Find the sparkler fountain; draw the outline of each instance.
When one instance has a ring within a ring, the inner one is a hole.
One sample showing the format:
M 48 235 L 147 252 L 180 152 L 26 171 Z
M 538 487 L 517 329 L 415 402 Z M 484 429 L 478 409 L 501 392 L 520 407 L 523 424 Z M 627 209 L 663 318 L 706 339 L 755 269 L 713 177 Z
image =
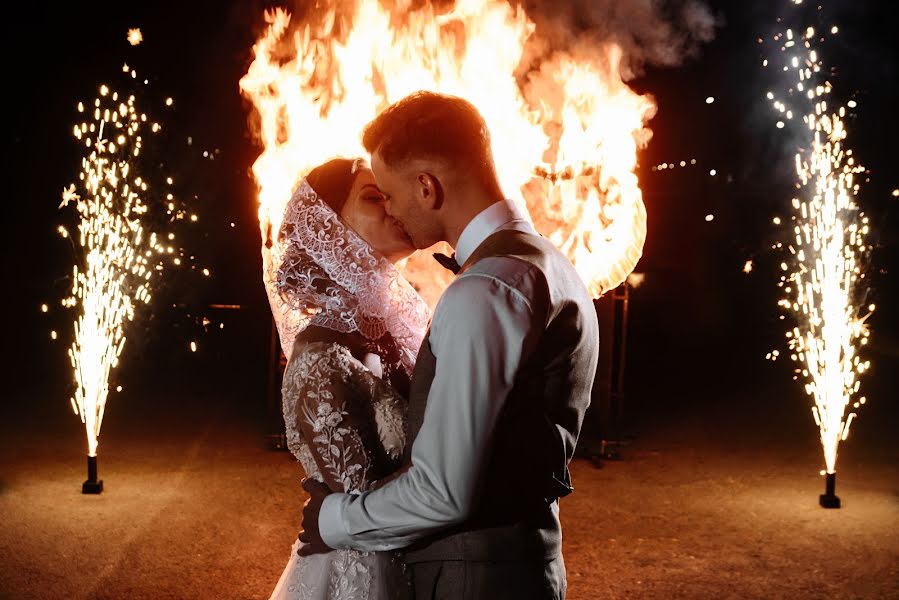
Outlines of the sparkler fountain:
M 61 208 L 74 203 L 79 218 L 77 242 L 83 252 L 83 266 L 74 265 L 72 295 L 62 301 L 64 306 L 82 308 L 74 326 L 74 340 L 68 352 L 75 375 L 75 392 L 70 401 L 73 410 L 85 426 L 87 438 L 88 476 L 81 489 L 84 494 L 97 494 L 103 491 L 103 482 L 97 476 L 97 452 L 99 435 L 109 391 L 109 372 L 116 367 L 126 340 L 124 323 L 134 319 L 136 305 L 150 302 L 152 277 L 164 267 L 153 256 L 175 254 L 173 246 L 162 244 L 156 234 L 145 232 L 142 220 L 148 209 L 145 199 L 150 185 L 135 166 L 143 146 L 142 132 L 148 128 L 153 133 L 160 131 L 160 126 L 138 111 L 134 95 L 122 96 L 103 84 L 91 107 L 78 103 L 78 111 L 86 115 L 85 121 L 74 126 L 73 135 L 83 148 L 78 187 L 74 183 L 64 190 Z M 126 66 L 122 69 L 134 79 L 137 75 Z M 59 233 L 69 238 L 68 230 L 60 226 Z M 167 194 L 170 210 L 173 205 L 171 194 Z
M 797 115 L 802 115 L 802 143 L 795 156 L 797 194 L 792 200 L 792 241 L 785 242 L 791 257 L 780 265 L 784 272 L 779 284 L 785 295 L 779 306 L 795 315 L 797 324 L 786 333 L 792 359 L 801 364 L 796 376 L 806 379 L 805 390 L 813 399 L 812 414 L 819 428 L 825 463 L 825 493 L 818 499 L 823 508 L 840 508 L 840 499 L 835 493 L 837 446 L 846 438 L 856 413 L 853 409 L 846 415 L 846 408 L 857 409 L 866 399 L 852 400 L 859 391 L 859 376 L 871 366 L 859 356 L 858 347 L 867 344 L 869 332 L 865 322 L 874 309 L 873 305 L 864 306 L 865 285 L 861 261 L 868 249 L 865 239 L 869 231 L 868 221 L 855 202 L 859 187 L 853 176 L 863 170 L 846 146 L 845 107 L 834 109 L 829 106 L 828 97 L 832 90 L 816 48 L 828 34 L 838 34 L 835 26 L 826 34 L 809 27 L 797 35 L 791 28 L 775 37 L 783 63 L 783 71 L 797 75 L 786 100 L 778 100 L 770 91 L 768 97 L 785 120 L 777 121 L 781 129 Z M 803 0 L 790 0 L 798 6 Z

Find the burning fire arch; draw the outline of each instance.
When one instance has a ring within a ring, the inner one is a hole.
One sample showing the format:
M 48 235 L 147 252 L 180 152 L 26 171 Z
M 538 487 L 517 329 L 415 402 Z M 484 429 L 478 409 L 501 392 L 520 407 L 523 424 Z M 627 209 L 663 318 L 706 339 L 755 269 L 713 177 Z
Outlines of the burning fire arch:
M 527 46 L 540 42 L 540 32 L 522 8 L 515 8 L 503 0 L 456 0 L 448 10 L 439 11 L 429 3 L 414 10 L 404 1 L 387 10 L 378 0 L 357 0 L 349 11 L 333 6 L 310 10 L 298 24 L 285 9 L 265 13 L 267 28 L 254 46 L 254 59 L 240 82 L 240 90 L 256 109 L 253 128 L 264 149 L 252 167 L 259 187 L 259 217 L 264 242 L 271 231 L 277 231 L 285 205 L 296 185 L 311 168 L 335 156 L 364 156 L 360 135 L 364 125 L 386 106 L 412 92 L 425 89 L 466 97 L 480 110 L 490 127 L 497 169 L 506 194 L 526 209 L 537 229 L 568 255 L 595 298 L 620 284 L 632 272 L 641 255 L 646 235 L 646 213 L 636 172 L 637 153 L 652 137 L 645 125 L 657 109 L 652 99 L 629 88 L 620 75 L 621 48 L 607 43 L 602 51 L 554 52 L 535 60 L 522 60 Z M 401 267 L 431 307 L 449 281 L 444 269 L 435 269 L 427 253 L 417 253 Z

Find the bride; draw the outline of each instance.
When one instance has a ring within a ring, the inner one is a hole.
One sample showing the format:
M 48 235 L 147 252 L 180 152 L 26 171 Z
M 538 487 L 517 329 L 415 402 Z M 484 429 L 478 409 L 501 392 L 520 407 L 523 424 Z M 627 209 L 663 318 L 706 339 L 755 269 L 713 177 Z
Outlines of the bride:
M 283 223 L 265 261 L 266 287 L 287 362 L 282 385 L 282 403 L 288 446 L 308 476 L 324 483 L 334 492 L 362 493 L 398 469 L 404 446 L 405 408 L 412 368 L 430 317 L 428 307 L 393 265 L 416 250 L 401 226 L 384 212 L 383 198 L 364 160 L 334 159 L 312 170 L 296 190 L 286 208 Z M 383 600 L 410 597 L 411 591 L 402 561 L 393 553 L 340 550 L 300 558 L 298 540 L 270 599 L 355 600 Z

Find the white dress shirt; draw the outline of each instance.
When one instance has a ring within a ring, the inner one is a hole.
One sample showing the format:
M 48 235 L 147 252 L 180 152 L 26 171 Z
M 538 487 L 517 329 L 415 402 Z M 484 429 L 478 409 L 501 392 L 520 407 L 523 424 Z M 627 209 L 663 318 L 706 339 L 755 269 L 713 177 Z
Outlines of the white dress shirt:
M 366 551 L 384 551 L 404 547 L 423 537 L 465 520 L 472 507 L 478 474 L 485 461 L 487 444 L 520 366 L 534 348 L 539 332 L 533 331 L 531 303 L 538 283 L 536 268 L 529 263 L 506 257 L 487 257 L 455 279 L 440 298 L 434 312 L 429 337 L 430 348 L 438 361 L 421 428 L 412 446 L 410 470 L 379 489 L 358 495 L 337 493 L 326 496 L 321 508 L 319 522 L 321 537 L 331 548 L 353 548 Z M 490 234 L 506 228 L 536 234 L 529 220 L 512 201 L 498 201 L 478 214 L 463 230 L 456 247 L 457 262 L 462 265 Z

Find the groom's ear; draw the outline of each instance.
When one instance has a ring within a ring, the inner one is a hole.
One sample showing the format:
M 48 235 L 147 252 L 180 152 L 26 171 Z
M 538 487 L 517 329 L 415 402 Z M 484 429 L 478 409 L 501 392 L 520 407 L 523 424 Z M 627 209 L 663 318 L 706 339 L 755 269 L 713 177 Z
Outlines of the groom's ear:
M 420 198 L 425 207 L 437 210 L 441 208 L 443 201 L 443 191 L 439 181 L 433 174 L 425 172 L 420 172 L 416 178 L 416 184 Z

